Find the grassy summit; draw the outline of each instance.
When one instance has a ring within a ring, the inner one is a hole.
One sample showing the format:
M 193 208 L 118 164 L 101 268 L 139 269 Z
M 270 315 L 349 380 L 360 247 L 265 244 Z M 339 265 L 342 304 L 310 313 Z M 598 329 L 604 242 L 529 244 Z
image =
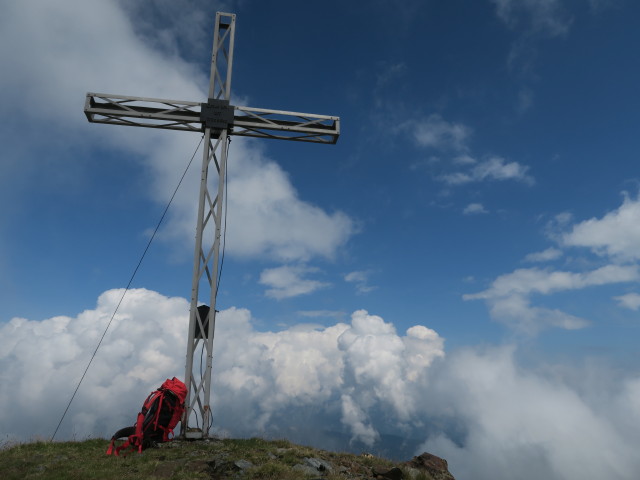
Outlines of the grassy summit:
M 388 472 L 395 467 L 398 478 L 418 480 L 433 480 L 429 473 L 373 456 L 330 452 L 297 445 L 285 440 L 268 441 L 254 438 L 238 440 L 229 439 L 192 442 L 174 441 L 146 450 L 142 454 L 131 453 L 125 457 L 116 457 L 104 455 L 109 441 L 102 439 L 94 439 L 80 442 L 38 442 L 8 446 L 0 451 L 0 471 L 3 479 L 101 479 L 242 479 L 305 480 L 322 478 L 327 480 L 372 479 L 377 474 Z

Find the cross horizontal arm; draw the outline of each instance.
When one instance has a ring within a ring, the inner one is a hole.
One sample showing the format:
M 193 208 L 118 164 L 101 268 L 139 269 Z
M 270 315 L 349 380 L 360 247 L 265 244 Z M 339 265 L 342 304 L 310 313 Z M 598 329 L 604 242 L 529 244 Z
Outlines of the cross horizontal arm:
M 205 128 L 201 103 L 160 99 L 92 93 L 88 93 L 85 105 L 85 114 L 90 122 L 99 123 L 202 132 Z M 339 136 L 339 117 L 257 108 L 234 106 L 233 121 L 227 125 L 228 133 L 232 135 L 335 144 Z
M 236 106 L 232 135 L 258 137 L 335 144 L 340 134 L 339 127 L 340 117 L 275 110 Z
M 93 93 L 87 93 L 84 112 L 89 122 L 178 130 L 183 130 L 200 132 L 203 130 L 200 115 L 201 104 L 197 102 L 180 101 L 150 98 Z

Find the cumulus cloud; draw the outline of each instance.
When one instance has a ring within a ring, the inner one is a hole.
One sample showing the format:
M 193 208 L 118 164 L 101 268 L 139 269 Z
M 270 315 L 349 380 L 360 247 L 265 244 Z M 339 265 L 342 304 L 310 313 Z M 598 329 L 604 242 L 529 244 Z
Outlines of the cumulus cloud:
M 368 271 L 356 271 L 348 273 L 344 276 L 344 280 L 355 285 L 358 293 L 364 294 L 376 289 L 377 287 L 369 285 L 369 278 L 372 272 Z
M 473 129 L 461 123 L 449 122 L 437 114 L 433 114 L 425 119 L 405 124 L 400 129 L 409 129 L 415 142 L 420 147 L 439 150 L 453 154 L 450 162 L 452 166 L 456 167 L 456 171 L 439 175 L 438 179 L 449 185 L 460 185 L 491 180 L 515 180 L 530 184 L 534 184 L 534 178 L 528 174 L 529 167 L 516 162 L 509 162 L 498 156 L 492 156 L 480 162 L 470 154 L 469 142 Z M 427 164 L 434 163 L 430 160 Z
M 109 333 L 94 362 L 69 412 L 60 437 L 96 435 L 110 436 L 119 428 L 130 423 L 145 395 L 157 386 L 157 382 L 173 376 L 184 377 L 184 355 L 189 303 L 183 298 L 168 298 L 151 291 L 141 289 L 129 291 L 110 327 Z M 84 311 L 74 318 L 61 316 L 39 321 L 15 318 L 0 327 L 0 362 L 2 379 L 14 387 L 0 391 L 2 433 L 4 437 L 23 439 L 37 435 L 47 437 L 51 436 L 122 294 L 122 290 L 111 290 L 100 296 L 94 309 Z
M 523 181 L 527 183 L 533 183 L 533 178 L 526 174 L 530 167 L 521 165 L 517 162 L 506 162 L 503 158 L 497 157 L 492 157 L 476 166 L 472 171 L 472 179 L 477 180 L 491 179 L 500 180 L 515 179 Z
M 524 261 L 534 263 L 541 262 L 545 262 L 555 260 L 562 256 L 562 251 L 554 247 L 550 247 L 542 251 L 531 253 L 525 256 Z
M 29 114 L 31 119 L 49 122 L 49 127 L 57 130 L 82 127 L 82 131 L 90 131 L 82 112 L 84 93 L 88 91 L 107 92 L 173 99 L 175 94 L 181 94 L 185 99 L 199 98 L 202 92 L 198 82 L 207 81 L 194 65 L 151 48 L 135 35 L 134 29 L 118 2 L 103 2 L 92 0 L 81 2 L 64 0 L 52 5 L 47 1 L 7 3 L 2 19 L 0 57 L 7 68 L 0 81 L 5 93 L 2 109 L 19 111 L 19 118 Z M 105 128 L 102 135 L 109 136 L 114 130 Z M 20 49 L 13 48 L 17 39 L 21 40 Z M 20 91 L 20 95 L 9 94 Z M 26 104 L 34 108 L 25 109 Z M 95 137 L 90 135 L 89 142 Z
M 640 294 L 634 292 L 628 293 L 623 295 L 614 297 L 615 300 L 617 300 L 620 306 L 636 311 L 640 308 Z
M 639 266 L 633 265 L 622 266 L 616 265 L 608 265 L 588 272 L 574 272 L 546 270 L 537 268 L 525 269 L 518 269 L 511 273 L 502 275 L 495 279 L 489 289 L 475 294 L 462 295 L 465 300 L 484 299 L 487 303 L 493 318 L 517 330 L 531 334 L 536 333 L 541 329 L 552 326 L 571 330 L 582 328 L 588 325 L 588 321 L 559 310 L 531 306 L 531 296 L 535 294 L 548 295 L 556 292 L 617 283 L 636 281 L 640 278 Z
M 600 375 L 595 370 L 584 368 L 565 378 L 552 369 L 546 375 L 536 371 L 524 369 L 517 363 L 514 346 L 481 350 L 473 349 L 459 351 L 452 355 L 434 381 L 430 401 L 433 412 L 455 420 L 458 426 L 457 434 L 433 434 L 419 449 L 438 453 L 448 460 L 456 477 L 483 480 L 496 480 L 545 478 L 552 480 L 606 477 L 620 480 L 633 478 L 640 467 L 640 461 L 634 451 L 640 438 L 640 434 L 628 426 L 638 418 L 640 400 L 629 396 L 638 389 L 639 378 L 632 376 L 611 381 L 607 371 Z M 590 389 L 600 392 L 591 397 L 582 392 Z M 577 389 L 574 382 L 582 383 Z M 605 398 L 597 398 L 601 392 Z
M 464 208 L 463 213 L 463 214 L 467 215 L 480 214 L 484 214 L 488 213 L 488 210 L 480 203 L 471 203 Z
M 623 204 L 617 209 L 607 213 L 601 218 L 592 218 L 574 225 L 569 232 L 562 235 L 561 241 L 565 246 L 582 247 L 589 248 L 598 255 L 605 256 L 624 261 L 636 261 L 640 259 L 640 200 L 625 197 Z
M 467 140 L 473 131 L 462 123 L 454 123 L 444 120 L 439 114 L 432 114 L 424 120 L 415 124 L 413 128 L 413 137 L 417 144 L 423 147 L 427 147 L 445 150 L 463 151 L 467 150 Z
M 529 167 L 516 162 L 506 162 L 503 158 L 497 157 L 492 157 L 477 164 L 471 169 L 465 172 L 456 172 L 449 174 L 442 175 L 439 179 L 450 185 L 461 185 L 473 182 L 479 182 L 487 180 L 517 180 L 529 184 L 534 184 L 534 178 L 527 174 Z
M 557 291 L 584 288 L 588 286 L 601 285 L 612 283 L 633 281 L 639 278 L 638 266 L 628 266 L 608 265 L 597 269 L 583 273 L 543 270 L 537 268 L 527 269 L 517 269 L 512 273 L 500 276 L 493 283 L 490 289 L 472 296 L 474 298 L 488 298 L 502 296 L 507 296 L 512 293 L 518 293 L 527 294 L 534 293 L 549 294 Z
M 287 265 L 264 270 L 261 274 L 259 282 L 269 288 L 266 291 L 266 296 L 278 299 L 278 300 L 311 293 L 319 289 L 329 287 L 329 283 L 303 278 L 306 274 L 318 272 L 318 269 L 302 265 L 292 266 Z
M 462 166 L 467 165 L 472 165 L 477 163 L 477 160 L 469 155 L 465 154 L 454 157 L 452 160 L 453 164 Z
M 434 360 L 443 356 L 443 339 L 433 330 L 416 324 L 400 336 L 393 325 L 363 310 L 354 312 L 349 323 L 339 323 L 327 327 L 299 326 L 278 332 L 260 332 L 254 329 L 250 311 L 230 307 L 217 317 L 214 370 L 214 416 L 217 430 L 227 430 L 237 435 L 255 435 L 277 424 L 282 428 L 296 426 L 287 416 L 291 409 L 316 408 L 336 426 L 346 425 L 346 433 L 355 441 L 369 443 L 376 439 L 379 423 L 374 414 L 381 410 L 387 411 L 390 419 L 407 422 L 418 406 L 415 392 L 425 381 L 428 368 Z M 143 288 L 128 292 L 68 415 L 59 438 L 111 435 L 115 430 L 132 422 L 141 402 L 150 391 L 166 378 L 174 376 L 183 377 L 189 305 L 186 299 L 166 297 Z M 14 387 L 0 391 L 0 422 L 5 438 L 28 438 L 35 435 L 50 436 L 55 428 L 57 412 L 61 415 L 123 291 L 111 290 L 101 295 L 95 309 L 83 312 L 76 317 L 56 317 L 39 322 L 16 318 L 0 328 L 0 360 L 2 380 Z
M 356 231 L 355 222 L 343 212 L 328 213 L 318 207 L 300 199 L 298 194 L 283 169 L 265 156 L 260 149 L 245 147 L 233 152 L 229 168 L 228 198 L 229 206 L 228 238 L 230 251 L 239 255 L 255 257 L 266 257 L 287 261 L 307 260 L 319 256 L 331 259 L 336 253 Z
M 404 459 L 424 449 L 447 459 L 454 476 L 482 480 L 508 480 L 517 472 L 522 479 L 581 480 L 594 474 L 615 480 L 631 479 L 640 468 L 640 434 L 635 426 L 640 419 L 640 377 L 588 367 L 567 370 L 564 366 L 546 365 L 535 368 L 520 366 L 515 346 L 456 350 L 445 357 L 443 338 L 426 326 L 416 325 L 399 334 L 394 325 L 361 309 L 353 313 L 349 322 L 325 326 L 300 325 L 280 331 L 257 331 L 250 311 L 234 307 L 219 313 L 214 349 L 213 412 L 215 432 L 234 436 L 267 435 L 285 436 L 326 448 L 332 445 L 328 431 L 347 436 L 343 449 L 384 451 L 385 435 L 418 440 L 414 449 L 401 451 Z M 131 422 L 147 394 L 169 376 L 182 376 L 189 306 L 185 298 L 169 298 L 146 289 L 130 290 L 62 426 L 58 439 L 108 435 Z M 13 388 L 0 390 L 0 418 L 3 440 L 50 436 L 90 356 L 123 291 L 113 289 L 101 295 L 95 308 L 73 317 L 55 317 L 40 321 L 16 318 L 0 328 L 0 380 Z

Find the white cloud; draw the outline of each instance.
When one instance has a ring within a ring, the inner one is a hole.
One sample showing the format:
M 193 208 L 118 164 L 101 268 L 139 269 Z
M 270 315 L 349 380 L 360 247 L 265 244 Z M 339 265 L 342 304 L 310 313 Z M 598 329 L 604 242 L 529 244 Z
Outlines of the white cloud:
M 523 182 L 530 185 L 534 183 L 534 178 L 527 174 L 529 167 L 522 165 L 517 162 L 506 162 L 502 157 L 492 157 L 484 161 L 478 163 L 471 169 L 465 172 L 456 172 L 449 174 L 442 175 L 439 179 L 450 185 L 461 185 L 473 182 L 479 182 L 489 180 L 515 180 Z
M 523 30 L 522 26 L 524 23 L 524 29 L 530 33 L 538 33 L 550 37 L 561 36 L 567 34 L 571 26 L 572 20 L 563 10 L 561 0 L 491 0 L 496 4 L 496 8 L 498 16 L 509 28 Z
M 640 460 L 635 452 L 640 435 L 630 427 L 638 417 L 640 397 L 629 397 L 638 390 L 639 379 L 632 377 L 612 383 L 606 376 L 593 380 L 598 373 L 590 370 L 575 372 L 574 378 L 563 378 L 554 371 L 547 375 L 518 367 L 513 346 L 483 350 L 465 350 L 452 354 L 435 381 L 429 403 L 434 412 L 459 424 L 457 433 L 432 435 L 418 450 L 432 452 L 447 459 L 452 472 L 458 478 L 471 478 L 479 480 L 507 480 L 516 477 L 525 479 L 574 480 L 603 477 L 621 480 L 634 478 L 640 466 Z M 600 392 L 591 397 L 579 391 L 583 389 Z M 574 382 L 581 384 L 580 388 L 571 387 Z
M 376 79 L 376 91 L 382 91 L 383 89 L 394 88 L 388 84 L 392 84 L 400 78 L 404 76 L 407 72 L 408 68 L 406 64 L 402 62 L 398 63 L 385 66 L 387 70 L 381 71 L 383 72 L 377 74 Z
M 534 184 L 534 178 L 528 174 L 529 167 L 516 162 L 508 162 L 499 156 L 494 156 L 482 161 L 476 160 L 469 152 L 468 141 L 472 133 L 472 129 L 464 124 L 446 121 L 439 114 L 432 114 L 424 120 L 403 124 L 402 129 L 410 129 L 414 140 L 421 147 L 454 152 L 455 154 L 451 159 L 451 164 L 456 167 L 467 169 L 439 175 L 438 179 L 450 185 L 462 185 L 473 182 L 479 182 L 491 180 L 515 180 L 530 184 Z M 420 165 L 434 163 L 429 161 Z M 416 168 L 415 164 L 412 168 Z
M 456 165 L 472 165 L 477 163 L 477 160 L 470 156 L 471 155 L 464 154 L 453 158 L 452 162 Z
M 344 280 L 351 283 L 355 284 L 358 293 L 364 294 L 374 290 L 378 287 L 369 285 L 369 277 L 372 272 L 368 271 L 355 271 L 349 273 L 344 276 Z
M 479 203 L 471 203 L 464 208 L 463 213 L 463 214 L 467 215 L 478 214 L 484 214 L 489 213 L 483 205 Z
M 636 311 L 640 308 L 640 294 L 633 292 L 634 293 L 629 293 L 619 296 L 613 298 L 618 301 L 620 306 Z
M 464 295 L 464 300 L 481 299 L 486 301 L 492 317 L 519 331 L 533 334 L 546 327 L 554 326 L 566 329 L 584 328 L 590 321 L 556 309 L 536 306 L 532 301 L 533 295 L 550 295 L 556 292 L 581 289 L 618 283 L 636 282 L 640 279 L 639 266 L 635 263 L 640 257 L 640 201 L 625 197 L 623 204 L 617 209 L 607 213 L 601 218 L 594 218 L 572 225 L 572 215 L 566 212 L 556 215 L 546 226 L 547 235 L 564 247 L 587 247 L 611 263 L 591 271 L 581 272 L 555 271 L 551 269 L 518 269 L 510 273 L 499 276 L 493 281 L 490 288 L 482 292 Z M 527 255 L 524 260 L 528 262 L 545 262 L 558 259 L 563 253 L 560 249 L 552 247 L 545 250 Z M 613 297 L 620 306 L 634 310 L 640 307 L 635 293 Z
M 512 293 L 519 293 L 526 294 L 535 293 L 548 294 L 558 291 L 584 288 L 589 286 L 602 285 L 612 283 L 633 281 L 640 278 L 637 266 L 627 266 L 609 265 L 584 273 L 578 273 L 559 271 L 542 270 L 537 268 L 525 269 L 518 269 L 509 274 L 499 276 L 493 283 L 489 290 L 473 295 L 469 298 L 489 298 L 499 296 L 506 296 Z
M 316 256 L 332 258 L 356 230 L 354 221 L 342 212 L 328 213 L 318 207 L 300 199 L 285 172 L 274 162 L 269 160 L 256 148 L 240 148 L 233 152 L 230 166 L 228 192 L 229 207 L 228 238 L 230 251 L 239 255 L 257 257 L 268 257 L 286 261 L 308 260 Z
M 0 48 L 0 57 L 8 68 L 0 81 L 5 89 L 3 108 L 14 108 L 19 105 L 47 105 L 48 108 L 19 109 L 39 119 L 64 121 L 65 125 L 84 125 L 86 121 L 81 109 L 84 103 L 84 93 L 89 90 L 104 92 L 121 92 L 132 95 L 165 96 L 179 92 L 189 95 L 200 93 L 190 76 L 194 74 L 198 81 L 203 78 L 192 65 L 149 48 L 136 37 L 129 21 L 117 2 L 102 2 L 89 0 L 85 2 L 61 1 L 53 5 L 47 1 L 35 1 L 5 4 L 1 33 L 4 42 Z M 19 89 L 23 95 L 14 98 L 6 93 Z M 20 49 L 13 48 L 17 39 L 21 41 Z M 157 77 L 161 71 L 164 78 Z
M 491 0 L 496 6 L 496 14 L 508 28 L 515 32 L 516 37 L 511 46 L 507 59 L 507 65 L 511 71 L 515 71 L 520 79 L 524 79 L 531 83 L 536 83 L 535 64 L 539 54 L 537 44 L 540 40 L 560 37 L 568 35 L 573 19 L 563 6 L 563 0 Z M 533 104 L 534 94 L 531 88 L 522 84 L 515 100 L 515 110 L 520 114 L 527 112 Z
M 464 152 L 467 148 L 466 143 L 472 132 L 470 128 L 460 123 L 452 123 L 445 120 L 438 114 L 432 114 L 424 120 L 416 123 L 413 127 L 413 137 L 417 144 L 423 147 L 427 147 L 439 149 L 459 151 Z
M 273 426 L 304 427 L 288 416 L 295 409 L 317 409 L 335 426 L 343 423 L 354 440 L 366 442 L 377 436 L 362 425 L 377 429 L 375 411 L 385 409 L 390 417 L 403 422 L 415 412 L 417 396 L 412 392 L 424 383 L 429 365 L 443 354 L 443 339 L 434 331 L 420 325 L 409 328 L 404 336 L 398 335 L 392 325 L 362 310 L 353 313 L 350 324 L 340 323 L 327 327 L 292 328 L 278 332 L 259 332 L 254 329 L 248 310 L 232 308 L 218 314 L 215 347 L 214 397 L 216 428 L 229 430 L 236 435 L 258 434 Z M 111 435 L 115 430 L 132 422 L 145 396 L 167 377 L 183 377 L 185 341 L 188 321 L 188 301 L 180 298 L 168 298 L 143 288 L 128 292 L 63 425 L 59 438 Z M 123 290 L 111 290 L 100 296 L 96 309 L 86 311 L 75 317 L 56 317 L 39 322 L 16 318 L 0 328 L 0 363 L 2 379 L 13 388 L 0 390 L 0 422 L 3 426 L 3 435 L 13 438 L 28 438 L 35 435 L 50 436 L 118 301 Z
M 544 227 L 544 232 L 548 238 L 559 244 L 562 244 L 562 237 L 572 221 L 573 221 L 573 215 L 569 212 L 562 212 L 555 215 L 548 221 Z
M 266 291 L 266 296 L 278 299 L 278 300 L 311 293 L 319 289 L 328 287 L 330 284 L 323 282 L 303 278 L 304 275 L 318 272 L 318 269 L 302 265 L 292 266 L 287 265 L 270 269 L 266 269 L 261 273 L 259 282 L 269 288 Z
M 530 297 L 534 294 L 548 295 L 560 291 L 581 289 L 592 286 L 599 286 L 609 284 L 636 281 L 640 278 L 638 266 L 628 266 L 608 265 L 597 269 L 583 273 L 561 271 L 543 270 L 537 268 L 525 269 L 518 269 L 511 273 L 502 275 L 495 279 L 489 289 L 479 293 L 462 295 L 464 300 L 484 299 L 489 306 L 493 318 L 525 333 L 533 334 L 546 327 L 558 327 L 566 329 L 578 329 L 588 325 L 588 321 L 558 310 L 531 306 Z
M 592 249 L 596 254 L 611 257 L 616 260 L 633 261 L 640 259 L 640 199 L 633 200 L 625 197 L 623 204 L 617 209 L 606 214 L 601 219 L 593 218 L 579 223 L 573 226 L 571 231 L 562 235 L 561 241 L 565 246 L 584 247 Z
M 535 263 L 540 262 L 545 262 L 555 260 L 562 256 L 562 251 L 553 247 L 551 247 L 539 252 L 531 253 L 525 256 L 524 261 L 529 262 Z
M 233 409 L 234 415 L 224 413 L 224 418 L 241 418 L 239 427 L 249 433 L 264 429 L 284 413 L 289 414 L 295 407 L 321 409 L 325 418 L 341 411 L 335 421 L 345 424 L 352 439 L 366 443 L 376 436 L 366 425 L 373 426 L 377 419 L 370 413 L 377 408 L 385 408 L 392 417 L 404 417 L 407 413 L 407 406 L 403 399 L 410 386 L 417 383 L 407 378 L 424 378 L 427 368 L 434 359 L 443 355 L 443 341 L 437 334 L 420 336 L 410 329 L 405 336 L 398 336 L 393 326 L 363 310 L 353 313 L 350 326 L 342 323 L 315 330 L 300 330 L 295 328 L 278 332 L 256 332 L 251 325 L 249 312 L 242 310 L 231 310 L 220 316 L 217 338 L 222 349 L 217 355 L 220 382 L 218 403 L 224 405 L 223 410 Z M 242 359 L 233 353 L 237 348 L 243 351 Z M 433 331 L 421 326 L 415 326 L 418 330 Z M 238 396 L 241 391 L 242 399 L 238 406 Z
M 581 480 L 593 475 L 618 480 L 633 478 L 640 466 L 636 453 L 640 445 L 640 377 L 619 375 L 603 367 L 570 370 L 558 364 L 524 368 L 517 363 L 515 347 L 458 350 L 444 358 L 443 339 L 434 331 L 421 325 L 411 327 L 401 336 L 392 324 L 363 310 L 354 312 L 349 323 L 262 332 L 256 330 L 249 310 L 230 308 L 219 313 L 214 347 L 213 410 L 215 431 L 233 435 L 301 436 L 300 440 L 323 447 L 322 433 L 327 430 L 345 433 L 354 443 L 351 448 L 378 451 L 387 433 L 425 440 L 419 448 L 446 458 L 455 477 L 482 480 L 508 480 L 516 467 L 522 479 Z M 145 396 L 168 376 L 182 377 L 189 306 L 186 299 L 166 297 L 144 289 L 130 290 L 61 428 L 58 439 L 109 436 L 116 430 L 132 422 Z M 49 438 L 123 290 L 111 290 L 100 296 L 96 308 L 72 317 L 55 317 L 41 321 L 14 319 L 0 328 L 0 380 L 13 388 L 0 390 L 0 422 L 4 439 Z M 406 451 L 406 458 L 417 452 Z
M 109 436 L 119 428 L 131 423 L 145 396 L 162 381 L 173 376 L 184 377 L 184 354 L 189 304 L 183 298 L 168 298 L 151 291 L 139 289 L 130 291 L 124 300 L 67 416 L 60 437 L 69 438 L 74 431 L 81 437 L 92 434 Z M 14 386 L 10 389 L 1 389 L 0 396 L 2 434 L 9 437 L 26 438 L 36 435 L 47 437 L 51 436 L 122 294 L 122 290 L 112 290 L 100 295 L 95 309 L 82 312 L 76 317 L 54 317 L 40 322 L 16 318 L 0 327 L 0 362 L 3 380 Z
M 462 185 L 470 183 L 474 181 L 473 177 L 470 174 L 461 172 L 453 172 L 455 173 L 446 174 L 439 177 L 440 180 L 450 185 Z
M 379 433 L 372 427 L 369 419 L 365 412 L 360 407 L 349 395 L 346 394 L 341 396 L 342 404 L 342 415 L 341 420 L 343 424 L 350 428 L 353 434 L 353 439 L 359 439 L 370 448 L 380 437 Z
M 92 147 L 128 157 L 144 166 L 149 197 L 165 205 L 199 139 L 199 135 L 180 132 L 89 124 L 82 113 L 86 91 L 198 101 L 205 98 L 208 80 L 197 59 L 194 64 L 183 60 L 172 52 L 164 53 L 152 39 L 138 37 L 120 2 L 59 0 L 55 3 L 34 0 L 7 4 L 0 20 L 0 58 L 3 68 L 0 84 L 3 94 L 0 112 L 6 117 L 42 132 L 27 147 L 8 134 L 0 133 L 5 149 L 31 155 L 41 155 L 43 145 L 73 137 L 55 153 L 63 156 L 64 170 L 72 173 L 83 169 L 74 168 L 73 163 L 92 155 Z M 306 261 L 318 256 L 332 258 L 355 232 L 354 221 L 343 212 L 329 212 L 300 198 L 285 172 L 265 154 L 261 142 L 236 139 L 230 149 L 228 193 L 227 253 L 244 257 L 256 257 L 288 261 Z M 180 251 L 191 252 L 195 229 L 201 155 L 198 155 L 173 204 L 160 236 L 179 242 Z M 59 163 L 41 162 L 39 169 L 60 168 Z M 9 168 L 24 168 L 29 162 L 14 161 Z M 82 154 L 69 154 L 68 149 L 82 149 Z M 200 18 L 200 13 L 193 11 L 191 17 Z
M 482 162 L 472 170 L 474 179 L 481 180 L 490 179 L 501 180 L 514 179 L 523 181 L 526 183 L 533 183 L 533 178 L 526 174 L 530 167 L 527 167 L 515 162 L 506 163 L 504 159 L 499 157 L 494 157 Z

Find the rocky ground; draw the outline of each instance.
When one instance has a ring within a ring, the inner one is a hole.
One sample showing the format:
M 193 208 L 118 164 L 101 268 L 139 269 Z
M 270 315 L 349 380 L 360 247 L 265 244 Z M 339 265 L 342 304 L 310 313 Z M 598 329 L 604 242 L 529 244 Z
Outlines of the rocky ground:
M 266 442 L 251 439 L 261 444 L 244 452 L 227 448 L 224 440 L 209 440 L 201 443 L 210 445 L 208 457 L 197 462 L 199 471 L 207 474 L 213 479 L 254 479 L 258 478 L 324 480 L 352 479 L 403 480 L 455 480 L 449 471 L 447 461 L 429 453 L 424 453 L 406 462 L 393 462 L 367 454 L 357 455 L 329 452 L 291 444 L 285 441 Z M 158 449 L 179 449 L 184 446 L 184 442 L 172 442 L 160 445 Z M 171 469 L 177 465 L 159 465 L 159 470 L 166 470 L 171 477 Z

